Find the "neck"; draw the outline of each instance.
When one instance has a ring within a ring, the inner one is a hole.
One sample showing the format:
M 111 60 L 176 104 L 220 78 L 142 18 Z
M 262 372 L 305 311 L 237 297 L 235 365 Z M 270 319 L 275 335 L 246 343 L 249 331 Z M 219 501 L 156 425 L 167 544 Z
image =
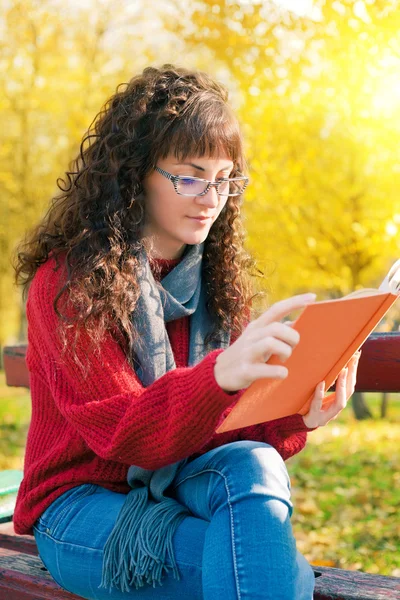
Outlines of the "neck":
M 167 252 L 163 253 L 159 252 L 155 252 L 151 255 L 151 259 L 153 260 L 162 261 L 174 261 L 179 260 L 182 258 L 186 248 L 186 244 L 178 251 L 170 253 Z
M 159 259 L 168 260 L 175 260 L 180 258 L 184 255 L 187 245 L 188 244 L 175 245 L 162 243 L 159 237 L 153 236 L 150 244 L 148 246 L 146 243 L 146 251 L 148 255 L 151 259 L 161 260 Z M 146 240 L 147 240 L 147 236 L 143 236 Z
M 179 262 L 181 259 L 181 257 L 177 258 L 172 258 L 156 257 L 152 257 L 151 260 L 152 262 L 161 263 L 168 263 Z

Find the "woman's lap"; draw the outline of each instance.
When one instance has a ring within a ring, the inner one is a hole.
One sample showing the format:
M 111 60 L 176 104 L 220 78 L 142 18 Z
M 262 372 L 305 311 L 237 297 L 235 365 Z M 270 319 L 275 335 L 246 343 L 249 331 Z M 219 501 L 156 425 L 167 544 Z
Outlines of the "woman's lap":
M 214 449 L 186 464 L 177 475 L 169 491 L 170 495 L 189 508 L 195 517 L 206 519 L 210 524 L 206 532 L 205 547 L 207 551 L 203 556 L 203 592 L 205 598 L 224 598 L 228 600 L 239 598 L 308 600 L 312 598 L 314 583 L 314 574 L 304 557 L 297 551 L 290 520 L 293 508 L 290 497 L 290 479 L 283 459 L 273 447 L 265 443 L 248 440 L 231 443 Z
M 162 577 L 162 586 L 151 587 L 147 585 L 127 593 L 100 588 L 103 548 L 126 496 L 112 492 L 95 485 L 87 484 L 71 490 L 55 501 L 35 524 L 35 533 L 40 555 L 53 577 L 62 587 L 86 598 L 114 600 L 128 597 L 168 599 L 176 598 L 196 600 L 222 597 L 226 600 L 237 598 L 289 598 L 290 591 L 279 595 L 279 580 L 288 576 L 296 580 L 295 585 L 304 587 L 304 595 L 292 595 L 296 600 L 312 598 L 312 570 L 296 551 L 290 524 L 291 505 L 287 488 L 290 484 L 283 460 L 272 447 L 258 442 L 235 442 L 215 449 L 187 463 L 176 476 L 167 493 L 187 506 L 193 515 L 185 518 L 179 525 L 173 537 L 174 553 L 181 580 L 174 579 L 172 571 Z M 260 571 L 267 563 L 271 565 L 274 589 L 263 595 Z M 269 503 L 268 518 L 260 520 L 260 504 L 267 498 Z M 252 588 L 256 587 L 259 580 L 260 595 L 256 595 Z M 266 461 L 272 464 L 265 469 Z

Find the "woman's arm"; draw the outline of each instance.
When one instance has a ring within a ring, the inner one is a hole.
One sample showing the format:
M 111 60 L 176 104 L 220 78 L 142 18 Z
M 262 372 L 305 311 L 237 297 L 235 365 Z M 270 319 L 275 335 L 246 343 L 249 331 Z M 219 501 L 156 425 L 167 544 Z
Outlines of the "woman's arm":
M 273 446 L 285 460 L 299 452 L 304 448 L 307 438 L 307 432 L 315 430 L 306 427 L 300 414 L 295 414 L 268 422 L 224 432 L 220 434 L 215 434 L 207 444 L 196 455 L 202 454 L 218 446 L 240 440 L 249 440 L 265 442 Z M 229 407 L 226 412 L 227 415 L 233 407 Z
M 307 427 L 304 423 L 302 416 L 298 414 L 292 415 L 257 425 L 256 431 L 251 433 L 251 438 L 244 437 L 243 439 L 254 439 L 268 443 L 277 450 L 284 460 L 286 460 L 303 449 L 307 440 L 307 433 L 314 430 Z
M 273 420 L 268 422 L 237 429 L 219 434 L 215 434 L 211 439 L 201 450 L 201 454 L 221 445 L 240 440 L 249 440 L 266 442 L 273 446 L 285 460 L 302 450 L 306 443 L 307 437 L 307 432 L 315 430 L 306 426 L 301 415 L 295 414 L 289 416 Z M 224 420 L 236 403 L 226 409 L 220 422 Z M 250 320 L 250 310 L 248 309 L 246 327 Z M 244 389 L 237 392 L 240 395 L 246 390 Z M 231 344 L 238 338 L 232 337 Z
M 89 350 L 89 338 L 83 328 L 76 349 L 79 360 L 83 362 L 90 355 L 90 370 L 85 378 L 81 373 L 69 351 L 61 361 L 61 345 L 56 333 L 58 318 L 53 307 L 61 270 L 54 272 L 53 261 L 49 260 L 38 269 L 29 290 L 27 306 L 29 353 L 27 359 L 29 370 L 35 370 L 44 380 L 59 411 L 93 451 L 103 458 L 150 469 L 156 469 L 187 457 L 198 450 L 211 439 L 225 409 L 236 402 L 241 393 L 229 394 L 219 387 L 214 377 L 214 367 L 217 355 L 223 350 L 213 350 L 195 367 L 177 368 L 168 372 L 145 389 L 129 364 L 121 348 L 110 334 L 105 337 L 98 353 Z

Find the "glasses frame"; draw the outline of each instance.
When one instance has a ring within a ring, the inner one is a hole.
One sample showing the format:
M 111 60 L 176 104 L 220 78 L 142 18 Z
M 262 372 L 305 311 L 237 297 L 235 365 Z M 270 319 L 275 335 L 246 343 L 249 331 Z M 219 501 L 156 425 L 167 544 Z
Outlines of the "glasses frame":
M 173 183 L 176 193 L 183 196 L 188 197 L 203 196 L 207 194 L 211 187 L 215 187 L 215 188 L 219 197 L 233 197 L 242 195 L 246 188 L 249 182 L 249 178 L 244 175 L 238 177 L 232 178 L 223 178 L 219 180 L 214 182 L 204 179 L 195 177 L 174 175 L 164 170 L 157 166 L 155 166 L 154 169 Z M 184 194 L 178 191 L 178 182 L 183 179 L 190 179 L 207 183 L 205 190 L 199 194 Z M 228 181 L 236 181 L 238 180 L 245 180 L 243 189 L 240 193 L 234 194 L 219 194 L 219 185 Z

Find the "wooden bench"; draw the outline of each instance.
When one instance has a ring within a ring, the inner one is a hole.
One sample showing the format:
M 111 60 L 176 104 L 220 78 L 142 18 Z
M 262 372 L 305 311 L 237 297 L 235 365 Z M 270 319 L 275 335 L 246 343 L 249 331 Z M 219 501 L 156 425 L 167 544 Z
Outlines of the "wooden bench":
M 63 590 L 55 583 L 39 558 L 33 536 L 16 536 L 13 530 L 12 522 L 0 524 L 0 597 L 9 600 L 65 600 L 76 600 L 80 598 Z M 374 575 L 357 571 L 350 571 L 329 567 L 313 567 L 316 581 L 314 600 L 400 600 L 400 578 Z M 372 334 L 364 344 L 358 370 L 356 391 L 365 391 L 400 392 L 400 333 L 394 333 Z M 26 345 L 4 347 L 3 359 L 7 385 L 29 387 L 29 373 L 25 363 Z

